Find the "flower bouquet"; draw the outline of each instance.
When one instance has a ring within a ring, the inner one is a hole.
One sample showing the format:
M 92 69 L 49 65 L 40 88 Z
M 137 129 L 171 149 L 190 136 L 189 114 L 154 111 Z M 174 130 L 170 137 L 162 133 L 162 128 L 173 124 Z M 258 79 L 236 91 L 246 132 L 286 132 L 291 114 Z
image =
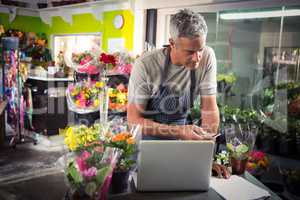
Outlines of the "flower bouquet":
M 139 127 L 138 126 L 131 130 L 134 130 L 130 132 L 124 130 L 118 133 L 113 135 L 108 141 L 107 146 L 115 148 L 120 150 L 120 156 L 118 162 L 117 162 L 113 173 L 112 180 L 112 189 L 113 193 L 119 193 L 127 191 L 130 172 L 135 164 L 136 162 L 137 145 L 141 138 L 141 136 L 138 131 L 139 131 Z
M 111 70 L 115 67 L 118 61 L 115 55 L 111 54 L 101 53 L 98 59 L 101 67 L 102 67 L 103 78 L 104 77 L 111 71 L 109 70 Z
M 246 167 L 247 171 L 248 171 L 255 176 L 260 176 L 266 169 L 267 171 L 270 161 L 269 159 L 264 152 L 260 151 L 252 151 L 251 153 L 250 151 L 248 162 Z
M 104 82 L 77 82 L 79 83 L 71 84 L 69 85 L 66 91 L 66 94 L 68 107 L 71 111 L 82 114 L 98 111 L 99 109 L 99 95 L 104 86 Z
M 114 55 L 118 61 L 115 68 L 112 70 L 114 73 L 121 74 L 129 75 L 130 74 L 132 69 L 132 65 L 134 62 L 135 58 L 128 53 L 126 52 L 115 52 Z
M 65 172 L 66 177 L 71 190 L 69 195 L 72 195 L 71 199 L 106 199 L 113 169 L 118 159 L 119 152 L 115 149 L 110 147 L 106 147 L 100 137 L 99 134 L 101 128 L 99 124 L 95 124 L 91 128 L 84 125 L 76 126 L 67 128 L 63 133 L 65 137 L 65 143 L 72 152 L 72 154 L 67 161 Z
M 80 73 L 86 73 L 90 75 L 93 74 L 97 74 L 99 73 L 99 69 L 98 64 L 96 58 L 96 56 L 91 53 L 86 51 L 87 52 L 81 53 L 72 53 L 72 58 L 73 66 L 76 71 Z
M 115 88 L 109 88 L 108 92 L 109 96 L 109 108 L 111 111 L 120 112 L 125 112 L 126 110 L 128 99 L 128 90 L 124 84 L 120 84 Z

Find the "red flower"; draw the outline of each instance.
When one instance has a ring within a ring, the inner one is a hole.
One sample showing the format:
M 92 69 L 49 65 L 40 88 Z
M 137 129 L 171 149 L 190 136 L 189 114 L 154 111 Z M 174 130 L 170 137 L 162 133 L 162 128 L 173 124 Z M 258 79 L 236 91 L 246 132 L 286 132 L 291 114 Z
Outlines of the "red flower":
M 258 160 L 260 160 L 264 158 L 265 156 L 265 154 L 263 152 L 259 151 L 255 151 L 251 152 L 251 155 L 250 155 L 253 159 Z
M 115 66 L 117 61 L 116 60 L 115 56 L 110 54 L 101 53 L 100 58 L 99 57 L 100 62 L 104 63 L 105 64 L 113 64 L 111 65 Z

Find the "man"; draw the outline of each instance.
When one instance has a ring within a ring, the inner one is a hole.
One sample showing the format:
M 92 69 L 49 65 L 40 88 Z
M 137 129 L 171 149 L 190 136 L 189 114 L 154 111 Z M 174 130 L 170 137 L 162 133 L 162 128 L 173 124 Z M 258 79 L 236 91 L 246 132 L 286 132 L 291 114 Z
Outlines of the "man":
M 206 45 L 207 26 L 202 16 L 189 10 L 185 9 L 172 16 L 170 22 L 170 33 L 169 46 L 146 54 L 137 60 L 131 74 L 129 85 L 129 99 L 127 115 L 129 125 L 140 124 L 142 127 L 143 139 L 174 139 L 191 140 L 212 139 L 217 133 L 219 121 L 219 113 L 216 101 L 216 58 L 213 50 Z M 194 99 L 199 94 L 201 98 L 201 127 L 195 125 L 191 125 L 187 118 Z

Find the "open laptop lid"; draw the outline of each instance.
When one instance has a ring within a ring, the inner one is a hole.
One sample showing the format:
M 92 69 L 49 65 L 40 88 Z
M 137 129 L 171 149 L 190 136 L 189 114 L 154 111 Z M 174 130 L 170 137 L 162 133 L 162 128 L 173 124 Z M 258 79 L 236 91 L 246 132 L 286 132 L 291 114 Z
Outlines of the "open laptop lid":
M 138 169 L 136 181 L 136 188 L 140 191 L 208 191 L 213 159 L 214 141 L 194 141 L 172 140 L 142 140 L 140 143 L 140 149 L 138 157 Z

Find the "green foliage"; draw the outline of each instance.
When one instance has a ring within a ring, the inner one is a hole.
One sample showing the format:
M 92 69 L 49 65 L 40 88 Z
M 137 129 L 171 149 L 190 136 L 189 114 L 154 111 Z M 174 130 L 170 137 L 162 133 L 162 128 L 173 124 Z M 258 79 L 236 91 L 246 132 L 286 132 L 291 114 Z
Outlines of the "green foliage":
M 228 143 L 226 144 L 228 145 L 226 145 L 230 155 L 235 158 L 239 159 L 247 157 L 247 155 L 250 149 L 248 145 L 244 144 L 240 144 L 236 146 L 232 145 L 234 144 Z
M 90 182 L 86 184 L 85 189 L 86 194 L 87 194 L 91 197 L 93 197 L 97 189 L 97 186 L 95 182 Z
M 224 81 L 229 84 L 232 84 L 236 82 L 236 75 L 235 77 L 234 73 L 224 74 L 219 73 L 221 74 L 217 74 L 217 81 Z
M 76 188 L 80 186 L 81 182 L 83 181 L 83 177 L 82 176 L 78 171 L 75 166 L 75 163 L 74 162 L 70 162 L 68 166 L 67 175 L 67 177 L 71 185 L 72 185 Z
M 99 170 L 98 171 L 96 177 L 96 181 L 98 185 L 102 185 L 104 180 L 105 180 L 105 178 L 108 173 L 111 169 L 111 168 L 110 166 L 106 166 L 104 167 Z
M 229 164 L 229 153 L 226 151 L 222 151 L 222 152 L 215 155 L 215 160 L 218 164 L 222 165 L 226 165 Z
M 241 109 L 236 107 L 232 107 L 227 105 L 220 107 L 220 112 L 226 123 L 232 123 L 236 122 L 237 121 L 239 123 L 256 123 L 260 122 L 257 111 L 256 111 L 252 109 Z M 235 120 L 236 118 L 236 121 Z

